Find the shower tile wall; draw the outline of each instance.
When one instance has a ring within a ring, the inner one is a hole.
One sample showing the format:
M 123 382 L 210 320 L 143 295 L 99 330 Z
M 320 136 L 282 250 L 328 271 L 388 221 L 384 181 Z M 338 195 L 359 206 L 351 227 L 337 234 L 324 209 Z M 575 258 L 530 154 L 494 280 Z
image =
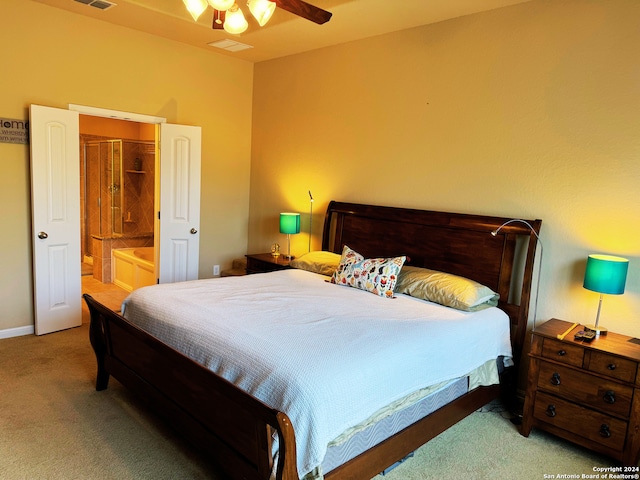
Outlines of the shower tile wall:
M 124 153 L 123 160 L 124 204 L 123 208 L 124 228 L 124 235 L 132 235 L 149 233 L 153 235 L 154 227 L 154 189 L 155 167 L 155 156 L 154 145 L 124 141 L 123 146 Z

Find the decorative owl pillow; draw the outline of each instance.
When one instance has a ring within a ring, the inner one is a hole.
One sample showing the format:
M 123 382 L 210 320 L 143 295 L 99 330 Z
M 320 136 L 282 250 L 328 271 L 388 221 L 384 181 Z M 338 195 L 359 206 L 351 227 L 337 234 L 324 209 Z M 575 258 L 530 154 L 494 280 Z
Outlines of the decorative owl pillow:
M 353 287 L 370 292 L 382 297 L 393 298 L 395 286 L 398 278 L 399 273 L 406 259 L 405 256 L 390 258 L 380 258 L 366 259 L 345 244 L 338 267 L 331 278 L 331 283 Z

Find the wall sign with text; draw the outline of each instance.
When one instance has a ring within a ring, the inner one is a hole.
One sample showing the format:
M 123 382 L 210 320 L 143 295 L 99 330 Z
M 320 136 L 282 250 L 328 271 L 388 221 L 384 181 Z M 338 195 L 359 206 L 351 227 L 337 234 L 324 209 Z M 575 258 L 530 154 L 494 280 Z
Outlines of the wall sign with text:
M 4 118 L 0 117 L 0 143 L 8 143 L 29 144 L 29 124 L 28 120 L 12 119 Z

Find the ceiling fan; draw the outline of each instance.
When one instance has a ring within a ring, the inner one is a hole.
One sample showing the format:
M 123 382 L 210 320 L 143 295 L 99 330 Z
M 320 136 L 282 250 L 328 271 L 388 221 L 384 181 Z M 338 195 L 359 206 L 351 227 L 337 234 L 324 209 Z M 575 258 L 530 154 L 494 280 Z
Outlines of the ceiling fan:
M 248 28 L 248 24 L 241 10 L 235 0 L 182 0 L 195 21 L 205 10 L 209 4 L 214 10 L 212 29 L 223 29 L 230 33 L 238 34 L 243 32 Z M 247 5 L 251 13 L 262 27 L 266 24 L 275 10 L 276 6 L 318 24 L 323 24 L 330 20 L 332 13 L 310 4 L 302 0 L 248 0 Z
M 317 7 L 301 0 L 275 0 L 276 5 L 282 9 L 318 24 L 323 24 L 329 21 L 332 17 L 332 13 Z

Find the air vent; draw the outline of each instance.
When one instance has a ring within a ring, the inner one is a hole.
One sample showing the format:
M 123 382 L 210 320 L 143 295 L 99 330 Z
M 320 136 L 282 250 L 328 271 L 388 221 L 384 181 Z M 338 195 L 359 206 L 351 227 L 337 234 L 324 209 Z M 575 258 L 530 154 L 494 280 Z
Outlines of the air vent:
M 91 6 L 101 10 L 106 10 L 112 7 L 117 5 L 117 4 L 103 0 L 75 0 L 76 2 Z
M 232 52 L 242 51 L 243 50 L 253 48 L 253 46 L 245 44 L 229 39 L 225 39 L 219 41 L 208 43 L 208 45 L 214 47 L 223 49 Z

